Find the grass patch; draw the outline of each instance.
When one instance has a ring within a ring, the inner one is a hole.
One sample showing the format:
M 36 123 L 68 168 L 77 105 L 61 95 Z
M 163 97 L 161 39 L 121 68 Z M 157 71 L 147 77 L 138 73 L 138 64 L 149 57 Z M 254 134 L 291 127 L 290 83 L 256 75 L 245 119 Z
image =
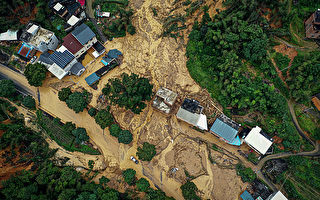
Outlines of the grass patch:
M 314 135 L 317 128 L 317 123 L 315 123 L 311 115 L 307 114 L 308 113 L 303 113 L 300 106 L 296 105 L 295 104 L 294 108 L 297 118 L 298 122 L 300 126 L 303 130 L 308 132 L 309 134 Z
M 278 52 L 277 51 L 274 57 L 274 59 L 278 67 L 281 71 L 286 68 L 288 67 L 290 60 L 290 58 L 286 55 L 284 55 Z M 287 71 L 283 71 L 284 74 Z

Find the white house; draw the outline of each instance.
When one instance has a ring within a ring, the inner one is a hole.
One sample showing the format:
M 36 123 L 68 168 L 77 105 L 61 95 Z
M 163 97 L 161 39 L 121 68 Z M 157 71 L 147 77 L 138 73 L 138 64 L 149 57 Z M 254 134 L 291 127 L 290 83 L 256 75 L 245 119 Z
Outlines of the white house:
M 245 144 L 246 143 L 252 148 L 259 153 L 263 155 L 266 154 L 266 153 L 271 146 L 273 142 L 272 139 L 265 135 L 260 127 L 256 126 L 257 127 L 254 127 L 244 139 Z
M 266 200 L 289 200 L 280 192 L 282 191 L 278 191 L 269 196 Z

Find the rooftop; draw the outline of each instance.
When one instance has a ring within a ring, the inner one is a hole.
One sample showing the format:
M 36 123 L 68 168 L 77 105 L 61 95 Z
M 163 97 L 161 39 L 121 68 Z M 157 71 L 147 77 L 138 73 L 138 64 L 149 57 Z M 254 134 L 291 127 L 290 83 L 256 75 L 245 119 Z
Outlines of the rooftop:
M 42 43 L 48 43 L 54 34 L 53 32 L 46 29 L 42 28 L 39 26 L 32 23 L 29 23 L 23 31 L 20 37 L 21 40 L 32 45 L 36 47 L 40 45 Z
M 121 54 L 122 56 L 122 52 L 120 52 L 120 51 L 116 49 L 111 49 L 113 50 L 109 50 L 109 52 L 107 54 L 108 57 L 112 59 L 114 58 L 118 58 Z
M 6 32 L 0 34 L 0 41 L 7 41 L 18 40 L 18 31 L 7 30 Z
M 50 59 L 55 63 L 62 69 L 64 69 L 75 57 L 67 50 L 66 50 L 63 52 L 55 51 L 54 53 L 49 56 L 49 60 Z
M 166 88 L 162 87 L 157 91 L 156 95 L 164 100 L 165 103 L 171 106 L 173 105 L 177 97 L 177 93 L 175 93 L 172 91 Z
M 33 48 L 28 45 L 24 43 L 23 43 L 19 50 L 18 49 L 18 54 L 26 58 L 28 58 Z
M 92 73 L 92 74 L 85 78 L 85 80 L 90 87 L 92 85 L 101 78 L 99 76 L 98 77 L 96 73 Z
M 73 15 L 68 19 L 67 23 L 72 26 L 73 26 L 79 22 L 80 20 L 80 19 Z
M 98 52 L 100 53 L 101 52 L 105 50 L 105 48 L 98 40 L 94 45 L 93 43 L 93 48 Z
M 254 200 L 254 199 L 251 195 L 246 189 L 240 196 L 242 200 Z
M 261 134 L 262 130 L 260 127 L 257 126 L 253 128 L 245 138 L 244 141 L 251 146 L 256 150 L 263 155 L 266 153 L 272 144 L 273 142 L 268 138 L 263 135 L 265 134 Z
M 72 54 L 75 54 L 83 48 L 83 46 L 70 32 L 68 35 L 63 38 L 63 42 L 64 41 L 62 45 L 66 47 Z
M 222 114 L 222 115 L 217 118 L 212 126 L 210 130 L 211 131 L 224 139 L 229 143 L 233 143 L 236 138 L 240 126 L 233 121 L 229 118 Z
M 72 30 L 72 35 L 83 45 L 84 45 L 89 41 L 96 36 L 94 32 L 85 24 L 81 24 L 81 25 L 76 27 L 74 30 L 73 32 Z
M 195 113 L 200 114 L 202 112 L 203 108 L 200 104 L 201 103 L 195 100 L 186 98 L 181 106 L 184 109 L 192 113 Z
M 275 193 L 268 197 L 267 200 L 289 200 L 280 192 L 282 191 L 279 191 Z

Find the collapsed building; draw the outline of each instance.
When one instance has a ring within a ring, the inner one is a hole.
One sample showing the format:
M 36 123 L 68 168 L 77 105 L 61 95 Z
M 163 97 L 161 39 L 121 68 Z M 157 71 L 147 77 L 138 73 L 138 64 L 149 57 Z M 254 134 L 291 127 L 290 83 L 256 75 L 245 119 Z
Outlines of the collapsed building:
M 162 87 L 157 91 L 156 96 L 153 101 L 153 107 L 154 107 L 159 110 L 167 114 L 169 114 L 171 111 L 171 109 L 176 100 L 178 94 L 166 88 Z

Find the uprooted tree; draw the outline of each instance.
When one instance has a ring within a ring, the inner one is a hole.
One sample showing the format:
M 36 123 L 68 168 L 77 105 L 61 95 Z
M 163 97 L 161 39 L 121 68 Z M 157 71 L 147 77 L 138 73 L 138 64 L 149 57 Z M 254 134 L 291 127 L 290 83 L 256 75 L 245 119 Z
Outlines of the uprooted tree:
M 146 106 L 144 101 L 151 100 L 153 86 L 147 78 L 140 77 L 134 73 L 130 75 L 123 73 L 120 80 L 119 78 L 111 79 L 102 91 L 103 93 L 111 103 L 130 110 L 136 114 L 139 114 Z

